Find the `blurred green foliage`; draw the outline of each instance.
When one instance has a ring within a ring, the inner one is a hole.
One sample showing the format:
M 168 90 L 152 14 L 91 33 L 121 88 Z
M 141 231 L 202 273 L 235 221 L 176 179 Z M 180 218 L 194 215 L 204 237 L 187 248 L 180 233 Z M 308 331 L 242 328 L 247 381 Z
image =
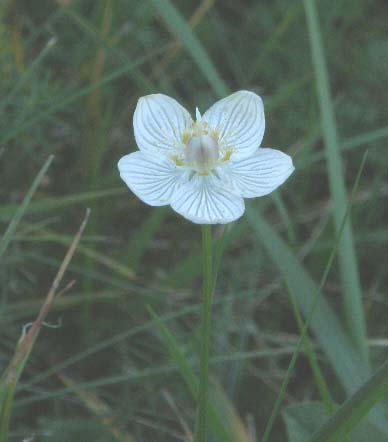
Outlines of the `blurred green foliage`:
M 47 321 L 54 324 L 62 320 L 60 329 L 44 328 L 28 363 L 15 399 L 10 441 L 35 436 L 35 440 L 167 442 L 189 440 L 196 408 L 145 307 L 149 303 L 162 317 L 196 371 L 198 310 L 200 279 L 200 230 L 165 208 L 150 208 L 135 198 L 120 180 L 115 166 L 122 155 L 136 149 L 132 129 L 132 114 L 139 96 L 158 91 L 175 97 L 193 113 L 196 105 L 202 112 L 226 90 L 250 89 L 262 95 L 265 103 L 267 127 L 263 145 L 284 149 L 294 157 L 297 172 L 275 197 L 252 202 L 317 282 L 321 277 L 335 237 L 331 213 L 332 204 L 303 1 L 267 0 L 137 1 L 133 0 L 9 0 L 0 2 L 0 221 L 3 232 L 48 155 L 56 156 L 0 262 L 1 327 L 0 366 L 2 372 L 12 355 L 23 325 L 34 318 L 87 207 L 92 209 L 90 223 L 65 279 L 77 281 L 69 293 L 58 299 Z M 388 39 L 386 29 L 388 6 L 385 0 L 317 1 L 344 167 L 344 180 L 349 192 L 366 148 L 370 150 L 352 212 L 352 220 L 368 335 L 373 368 L 385 358 L 388 304 L 385 291 L 388 281 L 386 261 L 388 197 L 386 145 L 388 141 Z M 232 412 L 237 442 L 260 441 L 299 333 L 281 277 L 294 269 L 286 266 L 280 275 L 247 217 L 232 226 L 214 228 L 217 252 L 220 256 L 213 325 L 212 374 L 225 392 L 224 407 Z M 285 406 L 319 399 L 307 358 L 301 354 L 285 399 Z M 335 264 L 325 288 L 326 300 L 345 328 L 341 275 Z M 334 399 L 341 403 L 347 395 L 317 339 L 310 339 Z M 287 430 L 279 418 L 270 440 L 284 442 Z

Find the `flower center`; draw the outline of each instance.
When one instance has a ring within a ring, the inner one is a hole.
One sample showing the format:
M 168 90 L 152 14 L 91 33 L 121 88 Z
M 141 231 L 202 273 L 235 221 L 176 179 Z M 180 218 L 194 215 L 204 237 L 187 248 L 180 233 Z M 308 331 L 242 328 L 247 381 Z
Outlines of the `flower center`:
M 219 156 L 219 149 L 217 141 L 209 134 L 200 134 L 191 137 L 186 144 L 185 154 L 186 160 L 189 166 L 201 174 L 206 175 L 214 166 L 218 162 Z

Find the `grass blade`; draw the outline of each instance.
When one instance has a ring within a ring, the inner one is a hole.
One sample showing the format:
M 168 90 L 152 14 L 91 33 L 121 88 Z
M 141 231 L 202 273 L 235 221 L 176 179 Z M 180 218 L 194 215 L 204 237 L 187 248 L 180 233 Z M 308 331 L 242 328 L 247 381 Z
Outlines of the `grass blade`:
M 95 262 L 109 269 L 128 280 L 135 280 L 135 272 L 129 267 L 122 264 L 108 255 L 100 252 L 96 248 L 85 246 L 81 244 L 78 247 L 78 253 L 90 258 Z M 68 237 L 54 233 L 47 229 L 42 229 L 29 240 L 33 238 L 38 241 L 39 241 L 41 235 L 41 241 L 50 242 L 63 245 L 67 247 L 72 242 Z M 48 235 L 44 239 L 44 234 Z
M 352 198 L 349 202 L 338 232 L 337 237 L 323 273 L 319 286 L 315 291 L 312 301 L 312 305 L 306 316 L 306 320 L 304 324 L 294 353 L 292 357 L 284 379 L 282 383 L 281 388 L 265 430 L 262 441 L 267 442 L 276 418 L 280 410 L 280 407 L 282 402 L 296 362 L 297 357 L 304 341 L 305 341 L 308 329 L 313 319 L 319 303 L 324 285 L 330 272 L 334 259 L 339 248 L 351 207 L 351 203 L 357 189 L 366 158 L 366 153 L 365 153 L 356 178 L 352 193 Z M 328 407 L 332 407 L 331 402 Z
M 326 423 L 312 437 L 309 442 L 342 442 L 346 436 L 361 420 L 371 409 L 371 408 L 385 397 L 388 393 L 388 360 L 379 369 L 367 382 L 348 399 Z
M 377 141 L 383 138 L 388 137 L 388 127 L 383 127 L 371 131 L 365 132 L 359 135 L 350 138 L 346 140 L 342 143 L 342 149 L 347 150 Z
M 319 303 L 319 315 L 315 315 L 310 323 L 317 342 L 323 349 L 336 375 L 346 392 L 352 395 L 369 376 L 369 368 L 356 352 L 338 319 L 327 301 L 321 296 Z M 311 312 L 313 300 L 311 294 L 317 292 L 317 286 L 310 276 L 295 256 L 273 229 L 263 218 L 258 210 L 247 206 L 247 219 L 259 239 L 287 282 L 294 294 L 299 306 L 305 317 Z M 380 428 L 385 420 L 379 410 L 371 418 Z
M 74 392 L 75 389 L 80 390 L 88 390 L 121 383 L 136 382 L 144 382 L 144 380 L 157 376 L 174 373 L 182 370 L 176 365 L 169 364 L 148 368 L 133 372 L 105 377 L 95 380 L 75 384 L 71 387 L 67 387 L 62 389 L 52 390 L 45 392 L 36 394 L 19 400 L 15 402 L 15 408 L 20 407 L 24 407 L 29 404 L 35 404 L 42 401 L 60 397 L 66 394 Z M 278 349 L 247 352 L 228 353 L 227 355 L 219 355 L 210 359 L 212 364 L 225 364 L 225 362 L 243 360 L 279 357 L 292 354 L 295 348 L 295 346 Z M 216 397 L 216 406 L 212 408 L 220 409 L 218 398 Z M 196 365 L 193 360 L 189 360 L 191 367 Z M 156 324 L 152 323 L 153 327 Z
M 173 45 L 168 53 L 153 69 L 151 74 L 151 78 L 157 78 L 163 75 L 164 72 L 182 48 L 180 40 L 177 40 Z M 202 0 L 202 1 L 187 21 L 188 29 L 194 29 L 203 19 L 208 11 L 214 4 L 216 0 Z
M 149 61 L 157 55 L 164 53 L 169 46 L 167 44 L 166 46 L 160 47 L 135 61 L 129 61 L 123 66 L 101 78 L 102 79 L 86 86 L 77 91 L 72 94 L 60 97 L 53 101 L 53 104 L 46 109 L 40 112 L 36 112 L 34 115 L 27 119 L 17 126 L 11 127 L 9 131 L 5 133 L 0 140 L 0 145 L 8 143 L 11 140 L 15 138 L 21 133 L 32 127 L 41 121 L 48 118 L 57 112 L 67 107 L 71 104 L 90 94 L 91 92 L 120 78 Z
M 199 389 L 199 383 L 193 371 L 179 347 L 179 346 L 174 337 L 169 331 L 163 322 L 155 312 L 149 307 L 148 309 L 155 323 L 161 332 L 165 343 L 171 356 L 177 364 L 180 372 L 186 383 L 194 400 L 197 400 Z M 230 433 L 224 425 L 220 418 L 211 404 L 209 403 L 207 408 L 208 412 L 209 422 L 215 433 L 219 436 L 221 441 L 235 442 Z
M 46 161 L 42 167 L 24 198 L 22 202 L 16 211 L 11 220 L 6 231 L 0 241 L 0 259 L 6 250 L 11 240 L 22 217 L 26 211 L 31 200 L 36 190 L 41 182 L 51 163 L 53 159 L 53 155 L 51 155 Z
M 343 168 L 338 139 L 334 110 L 331 98 L 328 71 L 325 59 L 316 4 L 315 0 L 304 0 L 304 3 L 311 49 L 321 116 L 321 122 L 326 151 L 329 181 L 331 192 L 334 202 L 334 217 L 337 231 L 338 233 L 347 204 L 346 190 L 343 178 Z M 344 298 L 345 312 L 350 333 L 365 363 L 368 363 L 368 348 L 366 344 L 366 326 L 363 312 L 362 297 L 352 232 L 351 222 L 348 220 L 345 227 L 339 250 L 339 258 L 340 268 L 344 290 Z
M 314 316 L 311 326 L 317 341 L 325 352 L 338 378 L 347 392 L 352 393 L 368 377 L 368 370 L 351 344 L 339 320 L 326 300 L 322 296 L 319 305 L 320 314 Z M 312 304 L 311 294 L 317 291 L 316 284 L 292 252 L 280 237 L 264 219 L 258 210 L 248 206 L 247 211 L 247 218 L 256 235 L 267 251 L 275 264 L 286 279 L 297 300 L 299 307 L 306 317 L 311 310 Z
M 322 401 L 325 407 L 326 412 L 330 414 L 334 413 L 335 407 L 335 403 L 332 397 L 327 383 L 319 366 L 319 364 L 313 348 L 307 333 L 306 332 L 304 339 L 304 345 L 306 354 L 310 364 L 311 369 L 313 373 L 315 381 L 317 387 Z M 301 336 L 303 333 L 303 329 L 304 325 L 303 320 L 299 312 L 296 302 L 292 293 L 290 289 L 286 283 L 286 287 L 291 305 L 297 324 Z
M 67 207 L 71 205 L 79 204 L 88 201 L 92 201 L 107 197 L 120 195 L 127 193 L 126 189 L 120 188 L 109 189 L 87 192 L 82 192 L 62 197 L 48 198 L 29 204 L 25 213 L 32 214 L 42 214 L 42 213 Z M 3 221 L 11 219 L 16 209 L 17 211 L 17 206 L 13 205 L 8 205 L 0 208 L 0 221 Z
M 20 89 L 29 81 L 32 75 L 45 58 L 50 51 L 56 44 L 56 40 L 53 38 L 50 39 L 42 50 L 35 59 L 28 67 L 23 73 L 23 74 L 19 79 L 13 88 L 0 102 L 0 111 L 1 113 L 12 100 Z
M 72 390 L 78 398 L 84 405 L 108 430 L 114 437 L 116 442 L 135 442 L 134 437 L 130 434 L 121 430 L 114 418 L 114 413 L 108 403 L 102 399 L 94 391 L 86 391 L 78 388 L 75 382 L 68 376 L 63 373 L 58 373 L 58 376 L 62 383 Z
M 212 87 L 215 93 L 220 97 L 227 95 L 229 91 L 228 87 L 219 74 L 209 56 L 199 40 L 193 33 L 184 18 L 170 0 L 151 0 L 151 1 L 155 8 L 165 21 L 173 34 L 178 39 L 188 52 L 196 63 L 198 68 L 202 73 Z
M 87 350 L 72 356 L 58 365 L 51 367 L 45 372 L 38 374 L 22 387 L 29 388 L 33 385 L 43 381 L 54 374 L 91 356 L 96 353 L 125 340 L 133 337 L 140 333 L 148 331 L 154 328 L 154 322 L 149 321 L 141 325 L 136 326 L 87 348 Z M 165 322 L 180 318 L 193 313 L 198 313 L 200 310 L 201 304 L 186 307 L 177 312 L 167 314 L 159 318 L 161 320 Z M 256 292 L 249 291 L 238 294 L 226 295 L 224 297 L 215 300 L 214 304 L 223 304 L 234 300 L 243 298 L 245 296 L 257 296 Z M 264 292 L 258 300 L 263 301 L 269 294 Z
M 377 129 L 359 134 L 349 138 L 341 142 L 340 149 L 345 152 L 366 145 L 371 144 L 384 138 L 388 137 L 388 127 L 383 127 Z M 318 152 L 313 155 L 305 162 L 301 163 L 302 168 L 306 167 L 318 161 L 319 161 L 325 157 L 325 152 Z
M 129 246 L 129 252 L 127 260 L 130 267 L 134 270 L 135 274 L 139 269 L 143 257 L 147 250 L 148 245 L 149 245 L 158 229 L 163 225 L 163 221 L 169 213 L 166 207 L 162 207 L 152 212 L 146 222 L 137 229 L 132 236 L 133 236 Z
M 70 262 L 86 226 L 90 211 L 88 210 L 84 219 L 66 254 L 50 288 L 43 304 L 36 319 L 32 324 L 28 332 L 24 331 L 17 345 L 15 353 L 11 361 L 0 379 L 0 441 L 6 441 L 7 437 L 14 396 L 18 381 L 35 343 L 42 325 L 51 308 L 60 283 Z

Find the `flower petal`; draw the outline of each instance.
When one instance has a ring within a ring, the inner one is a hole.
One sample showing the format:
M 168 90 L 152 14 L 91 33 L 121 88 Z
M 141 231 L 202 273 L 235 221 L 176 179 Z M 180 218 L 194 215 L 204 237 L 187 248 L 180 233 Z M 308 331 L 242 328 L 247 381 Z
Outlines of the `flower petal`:
M 229 176 L 232 188 L 245 198 L 260 197 L 268 194 L 274 190 L 284 182 L 291 174 L 294 170 L 292 159 L 290 156 L 278 150 L 267 148 L 260 148 L 253 156 L 235 161 L 231 161 L 226 166 L 225 174 Z
M 257 94 L 247 91 L 239 91 L 217 102 L 203 115 L 202 119 L 214 130 L 218 132 L 220 145 L 225 149 L 232 149 L 234 157 L 239 158 L 252 154 L 260 145 L 264 135 L 265 125 L 264 110 L 262 100 Z
M 192 119 L 187 110 L 174 99 L 162 94 L 152 94 L 139 98 L 134 115 L 134 131 L 136 142 L 140 150 L 150 152 L 169 153 L 174 152 L 183 145 L 182 140 L 182 133 L 192 125 Z
M 223 224 L 228 223 L 237 219 L 243 215 L 245 208 L 243 199 L 231 192 L 224 189 L 221 180 L 213 176 L 206 176 L 194 175 L 190 181 L 188 181 L 174 192 L 171 203 L 172 208 L 187 219 L 195 223 L 202 224 Z
M 161 206 L 169 204 L 175 189 L 183 178 L 185 171 L 177 166 L 174 162 L 166 157 L 161 155 L 150 154 L 145 152 L 137 151 L 121 158 L 118 164 L 120 175 L 127 185 L 136 196 L 146 203 L 152 206 Z

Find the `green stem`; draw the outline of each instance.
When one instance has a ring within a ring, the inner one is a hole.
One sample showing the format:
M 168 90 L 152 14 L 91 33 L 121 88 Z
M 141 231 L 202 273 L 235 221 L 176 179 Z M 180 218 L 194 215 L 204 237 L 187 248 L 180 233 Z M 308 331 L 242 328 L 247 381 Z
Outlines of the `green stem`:
M 202 225 L 202 260 L 203 270 L 202 311 L 201 334 L 200 372 L 200 380 L 198 398 L 197 433 L 196 442 L 207 442 L 208 424 L 207 418 L 208 416 L 208 392 L 209 378 L 208 374 L 209 360 L 210 335 L 212 295 L 213 288 L 212 273 L 212 250 L 211 225 Z

